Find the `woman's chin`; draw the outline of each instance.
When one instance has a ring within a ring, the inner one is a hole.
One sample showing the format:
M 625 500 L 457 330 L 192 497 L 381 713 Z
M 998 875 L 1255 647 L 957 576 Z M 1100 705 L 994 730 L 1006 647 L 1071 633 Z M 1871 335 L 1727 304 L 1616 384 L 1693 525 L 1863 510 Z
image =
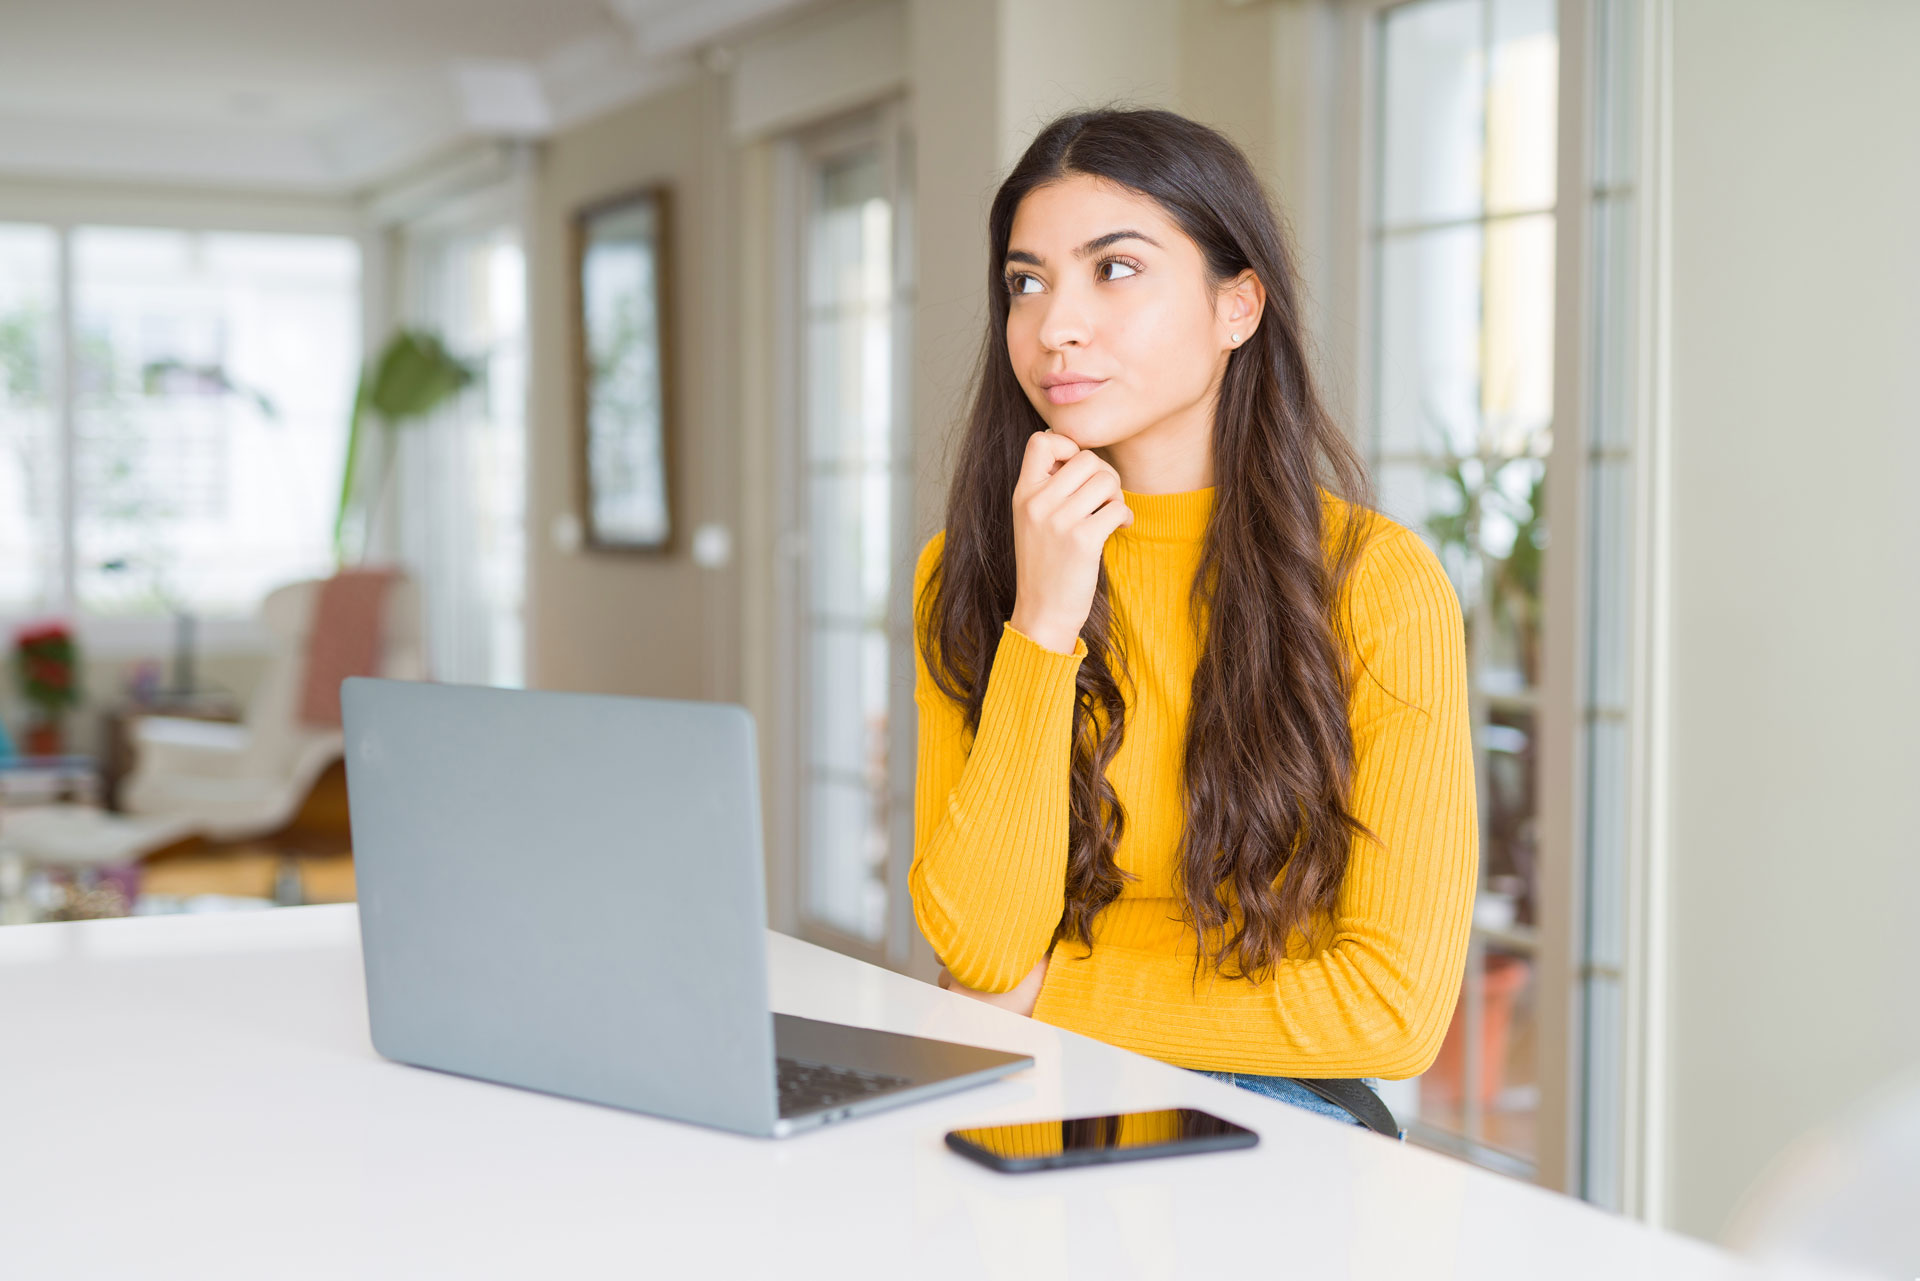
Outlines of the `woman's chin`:
M 1067 438 L 1084 450 L 1096 448 L 1109 442 L 1111 433 L 1103 430 L 1098 420 L 1092 417 L 1059 412 L 1060 406 L 1051 414 L 1042 416 L 1052 433 Z

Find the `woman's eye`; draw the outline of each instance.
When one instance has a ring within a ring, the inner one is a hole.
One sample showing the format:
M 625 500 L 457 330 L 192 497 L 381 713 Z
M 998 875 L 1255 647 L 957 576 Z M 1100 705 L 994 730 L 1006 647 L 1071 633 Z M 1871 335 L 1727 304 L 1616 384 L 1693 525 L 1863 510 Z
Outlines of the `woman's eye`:
M 1007 286 L 1010 293 L 1018 295 L 1024 293 L 1037 292 L 1038 281 L 1028 273 L 1012 273 L 1007 278 Z M 1025 287 L 1029 281 L 1037 288 L 1030 290 Z
M 1103 278 L 1109 280 L 1123 278 L 1137 273 L 1137 269 L 1128 263 L 1115 259 L 1110 259 L 1102 262 L 1097 270 L 1116 269 L 1121 275 L 1109 275 Z

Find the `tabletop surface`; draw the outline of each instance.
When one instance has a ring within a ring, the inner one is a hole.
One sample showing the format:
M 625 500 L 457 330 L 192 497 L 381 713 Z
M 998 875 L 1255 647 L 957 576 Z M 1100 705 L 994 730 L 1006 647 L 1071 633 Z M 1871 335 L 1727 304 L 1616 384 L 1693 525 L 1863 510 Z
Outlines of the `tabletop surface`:
M 1481 1278 L 1752 1277 L 1775 1274 L 1702 1242 L 1654 1230 L 1575 1200 L 1022 1017 L 770 931 L 771 998 L 774 1010 L 1032 1054 L 1037 1064 L 995 1083 L 780 1140 L 751 1138 L 391 1063 L 373 1052 L 368 1036 L 355 907 L 346 905 L 0 928 L 0 1256 L 10 1277 L 140 1276 L 144 1278 L 736 1276 Z M 1256 1129 L 1254 1149 L 1018 1175 L 995 1174 L 944 1148 L 950 1128 L 1183 1105 L 1198 1106 Z

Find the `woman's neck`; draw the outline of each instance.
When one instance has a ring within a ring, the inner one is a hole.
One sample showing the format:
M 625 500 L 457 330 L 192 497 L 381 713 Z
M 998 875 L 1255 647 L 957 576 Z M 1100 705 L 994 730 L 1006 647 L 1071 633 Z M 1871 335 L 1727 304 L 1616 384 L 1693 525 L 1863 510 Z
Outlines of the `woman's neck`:
M 1163 494 L 1186 493 L 1214 486 L 1211 422 L 1182 415 L 1183 420 L 1170 420 L 1138 432 L 1126 439 L 1095 448 L 1094 452 L 1115 468 L 1126 491 L 1138 494 Z

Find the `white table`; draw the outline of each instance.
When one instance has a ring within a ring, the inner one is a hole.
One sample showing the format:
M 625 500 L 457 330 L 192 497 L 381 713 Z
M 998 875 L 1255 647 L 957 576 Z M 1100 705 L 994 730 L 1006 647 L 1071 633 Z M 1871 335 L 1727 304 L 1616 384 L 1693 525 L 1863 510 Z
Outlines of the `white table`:
M 780 1141 L 754 1139 L 394 1064 L 377 1057 L 368 1040 L 354 906 L 18 926 L 0 932 L 0 1274 L 18 1278 L 715 1277 L 1492 1278 L 1755 1277 L 1762 1271 L 1712 1246 L 1645 1228 L 1570 1199 L 991 1007 L 781 935 L 770 934 L 773 1005 L 777 1010 L 1031 1053 L 1037 1065 L 994 1084 Z M 1199 1106 L 1256 1128 L 1262 1141 L 1252 1150 L 1006 1177 L 974 1165 L 942 1146 L 950 1127 L 1176 1105 Z

